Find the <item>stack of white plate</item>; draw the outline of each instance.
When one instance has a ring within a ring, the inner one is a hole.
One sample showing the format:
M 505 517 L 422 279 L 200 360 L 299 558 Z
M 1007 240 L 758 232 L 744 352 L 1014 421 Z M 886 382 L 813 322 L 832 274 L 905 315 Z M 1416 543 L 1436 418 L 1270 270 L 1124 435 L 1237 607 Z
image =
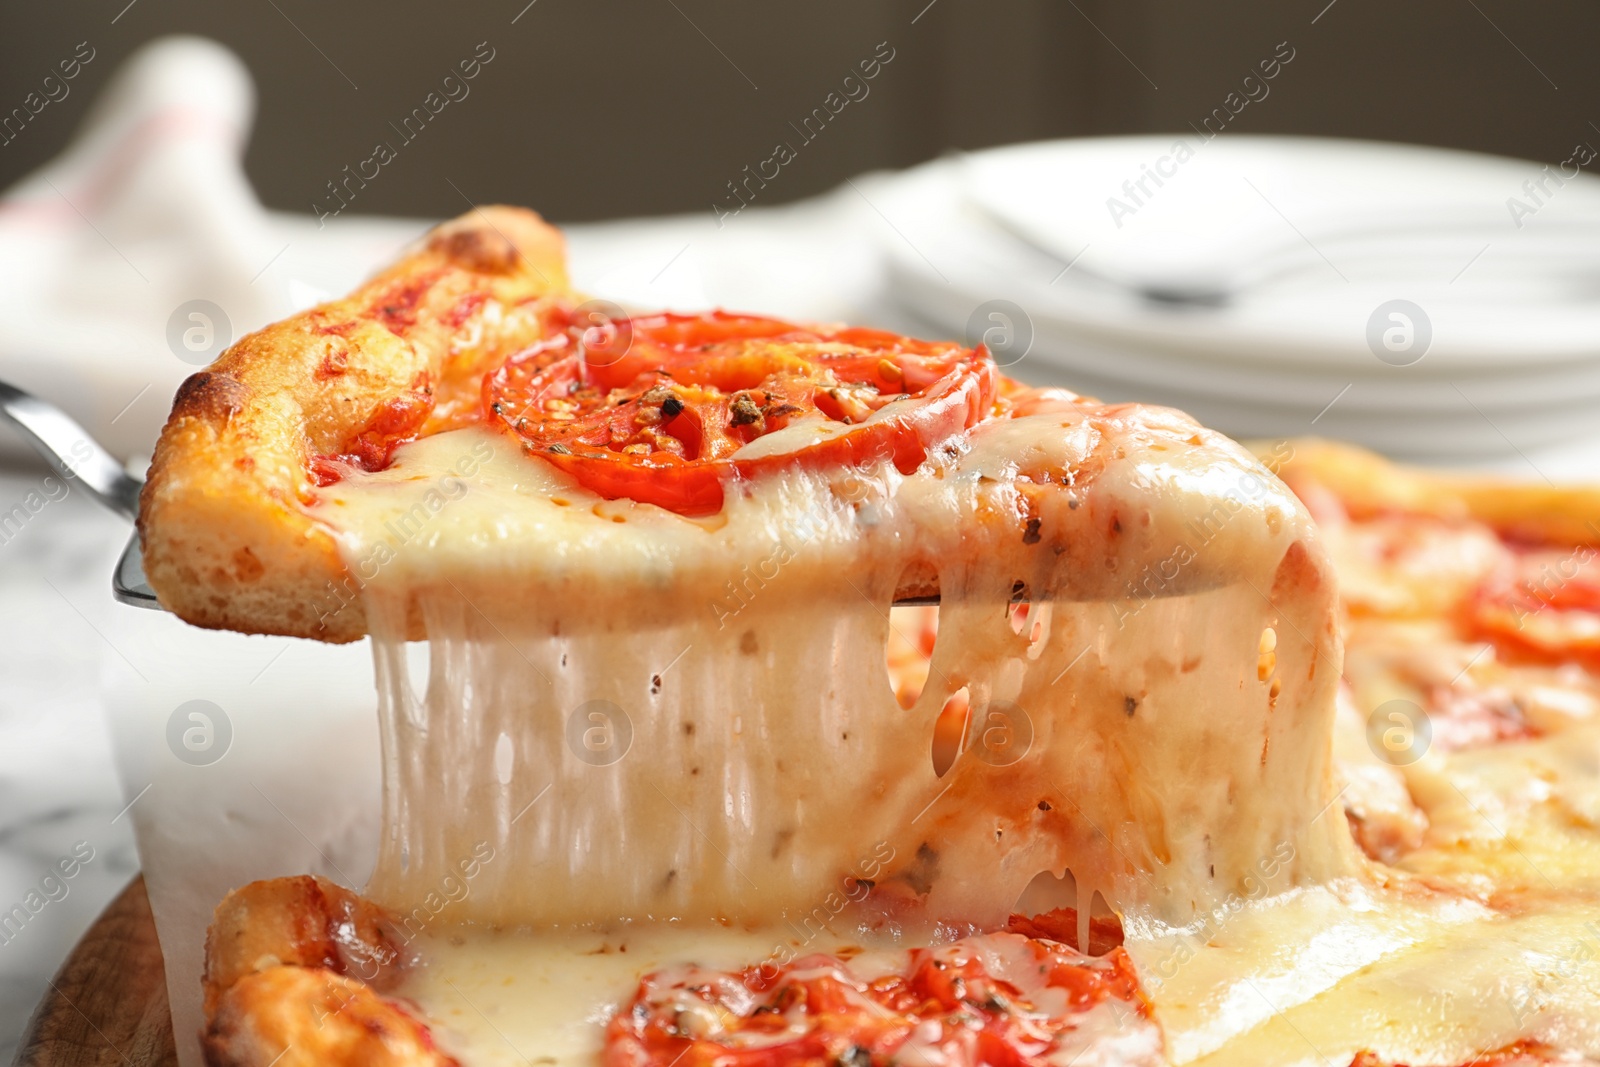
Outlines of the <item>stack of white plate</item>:
M 1107 399 L 1140 399 L 1178 406 L 1240 437 L 1316 434 L 1356 440 L 1391 453 L 1419 457 L 1484 456 L 1600 434 L 1600 181 L 1581 168 L 1600 163 L 1583 144 L 1566 164 L 1552 166 L 1438 149 L 1322 139 L 1232 136 L 1208 141 L 1192 134 L 1035 143 L 935 161 L 872 190 L 897 300 L 935 330 L 985 340 L 1018 378 L 1064 383 Z

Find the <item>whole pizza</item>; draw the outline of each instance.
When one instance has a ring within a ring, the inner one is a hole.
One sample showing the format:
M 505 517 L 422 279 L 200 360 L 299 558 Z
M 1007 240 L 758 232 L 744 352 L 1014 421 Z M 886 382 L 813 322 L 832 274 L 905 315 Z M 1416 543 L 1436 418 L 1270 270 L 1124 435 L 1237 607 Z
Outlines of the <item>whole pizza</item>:
M 662 1067 L 1083 1067 L 1095 1064 L 1532 1064 L 1600 1059 L 1600 492 L 1428 475 L 1325 441 L 1237 444 L 1174 411 L 1010 382 L 982 347 L 726 311 L 624 313 L 569 288 L 560 235 L 527 210 L 488 207 L 442 227 L 359 290 L 245 337 L 179 390 L 143 495 L 139 524 L 148 577 L 164 605 L 195 625 L 373 646 L 384 757 L 383 827 L 376 873 L 360 888 L 299 873 L 238 888 L 219 904 L 206 946 L 204 1058 L 215 1067 L 418 1064 Z M 415 641 L 427 641 L 425 682 L 406 663 Z

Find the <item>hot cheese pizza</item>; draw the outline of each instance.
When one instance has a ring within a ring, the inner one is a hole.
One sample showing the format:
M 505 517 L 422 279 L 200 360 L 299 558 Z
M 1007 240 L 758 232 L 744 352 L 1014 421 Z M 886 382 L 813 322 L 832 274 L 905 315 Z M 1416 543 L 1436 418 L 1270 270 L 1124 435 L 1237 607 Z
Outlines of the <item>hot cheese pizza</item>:
M 197 625 L 373 645 L 384 756 L 383 826 L 376 871 L 361 892 L 304 874 L 241 887 L 220 904 L 208 941 L 202 1052 L 210 1065 L 547 1063 L 559 1067 L 1047 1067 L 1099 1064 L 1507 1064 L 1600 1059 L 1600 739 L 1595 721 L 1600 615 L 1595 494 L 1446 481 L 1315 441 L 1244 448 L 1173 410 L 1097 400 L 1005 380 L 983 348 L 730 313 L 608 315 L 569 290 L 558 235 L 527 211 L 491 207 L 444 226 L 359 291 L 247 336 L 180 390 L 145 487 L 140 520 L 148 576 L 165 606 Z M 407 647 L 426 640 L 424 680 Z

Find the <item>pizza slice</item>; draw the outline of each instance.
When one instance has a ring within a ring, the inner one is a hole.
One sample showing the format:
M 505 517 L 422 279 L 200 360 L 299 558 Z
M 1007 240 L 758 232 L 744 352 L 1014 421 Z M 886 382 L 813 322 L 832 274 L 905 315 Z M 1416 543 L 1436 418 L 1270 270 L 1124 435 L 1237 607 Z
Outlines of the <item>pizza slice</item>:
M 379 864 L 361 895 L 305 877 L 244 887 L 220 907 L 208 950 L 204 1055 L 214 1064 L 526 1062 L 615 1067 L 964 1064 L 1396 1062 L 1462 1064 L 1478 1056 L 1600 1055 L 1586 958 L 1557 976 L 1539 946 L 1581 936 L 1595 896 L 1579 873 L 1550 887 L 1479 862 L 1477 839 L 1438 844 L 1445 820 L 1417 777 L 1352 758 L 1346 722 L 1366 697 L 1342 650 L 1367 640 L 1335 578 L 1348 559 L 1309 480 L 1287 486 L 1243 448 L 1170 409 L 1111 403 L 1006 381 L 983 348 L 728 312 L 626 315 L 585 305 L 565 284 L 558 236 L 530 213 L 490 208 L 444 226 L 358 293 L 248 336 L 182 389 L 155 456 L 140 519 L 151 583 L 166 606 L 196 624 L 337 641 L 372 639 L 385 759 Z M 415 680 L 405 643 L 427 640 L 427 680 Z
M 139 525 L 145 571 L 162 604 L 195 625 L 344 642 L 364 634 L 361 604 L 334 615 L 318 610 L 330 586 L 347 578 L 334 538 L 302 510 L 332 464 L 382 468 L 399 443 L 475 418 L 482 374 L 505 356 L 548 335 L 567 288 L 562 238 L 533 213 L 489 207 L 433 231 L 405 259 L 349 295 L 240 338 L 216 363 L 182 383 L 158 445 L 143 495 Z

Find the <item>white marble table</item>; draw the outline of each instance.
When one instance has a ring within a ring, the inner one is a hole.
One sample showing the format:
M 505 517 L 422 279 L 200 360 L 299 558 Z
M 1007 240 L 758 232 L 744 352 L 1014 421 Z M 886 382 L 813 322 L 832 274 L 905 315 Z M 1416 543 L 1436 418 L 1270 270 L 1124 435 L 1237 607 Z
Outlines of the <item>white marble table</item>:
M 101 658 L 112 654 L 97 629 L 111 612 L 135 610 L 113 602 L 108 578 L 128 533 L 127 524 L 98 507 L 80 490 L 45 489 L 45 470 L 0 470 L 0 1063 L 9 1063 L 28 1017 L 45 990 L 48 979 L 86 927 L 137 870 L 137 858 L 103 718 Z M 5 514 L 36 491 L 45 504 L 21 526 Z M 76 847 L 80 856 L 93 853 L 71 879 L 61 879 L 57 863 Z

